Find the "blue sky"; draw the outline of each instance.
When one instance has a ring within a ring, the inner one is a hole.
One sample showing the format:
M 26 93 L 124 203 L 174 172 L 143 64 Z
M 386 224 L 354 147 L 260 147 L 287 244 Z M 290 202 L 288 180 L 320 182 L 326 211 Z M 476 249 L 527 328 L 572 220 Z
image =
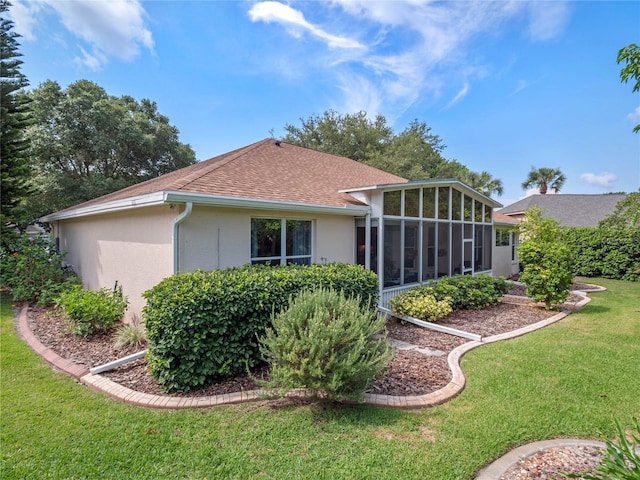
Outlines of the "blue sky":
M 49 78 L 65 86 L 79 79 L 90 79 L 112 94 L 151 99 L 180 131 L 180 140 L 193 146 L 200 161 L 271 136 L 283 136 L 285 124 L 300 125 L 300 119 L 332 109 L 344 114 L 365 110 L 371 118 L 381 112 L 398 133 L 414 119 L 427 123 L 447 147 L 443 154 L 477 171 L 485 170 L 503 181 L 505 194 L 495 199 L 506 205 L 526 195 L 520 186 L 532 166 L 560 168 L 568 178 L 561 193 L 635 192 L 640 186 L 640 135 L 631 132 L 640 119 L 640 93 L 632 93 L 632 85 L 620 83 L 617 50 L 631 43 L 640 43 L 640 1 L 453 1 L 449 2 L 345 0 L 321 1 L 140 1 L 136 0 L 82 1 L 53 0 L 39 1 L 11 0 L 15 31 L 21 34 L 22 70 L 33 88 Z

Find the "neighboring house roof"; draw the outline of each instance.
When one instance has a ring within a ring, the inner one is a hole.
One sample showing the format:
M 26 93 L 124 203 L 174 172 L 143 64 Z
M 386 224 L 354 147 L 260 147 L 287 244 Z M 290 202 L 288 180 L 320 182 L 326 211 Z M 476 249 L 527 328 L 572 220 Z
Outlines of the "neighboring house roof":
M 500 212 L 494 211 L 493 214 L 493 220 L 496 225 L 506 225 L 510 226 L 515 225 L 520 223 L 520 219 L 511 217 Z
M 348 194 L 347 190 L 369 185 L 407 183 L 406 179 L 346 158 L 297 146 L 292 144 L 265 139 L 250 145 L 106 195 L 44 217 L 43 221 L 48 221 L 104 212 L 109 207 L 126 208 L 161 203 L 177 199 L 187 199 L 202 200 L 213 196 L 219 199 L 244 199 L 278 203 L 283 202 L 301 205 L 312 205 L 337 208 L 360 207 L 366 205 Z
M 523 215 L 526 211 L 535 206 L 540 207 L 544 218 L 551 218 L 559 222 L 561 226 L 570 227 L 582 227 L 597 226 L 599 222 L 615 211 L 616 204 L 625 198 L 627 194 L 548 194 L 544 195 L 536 194 L 520 200 L 501 209 L 499 213 L 505 215 L 518 217 Z

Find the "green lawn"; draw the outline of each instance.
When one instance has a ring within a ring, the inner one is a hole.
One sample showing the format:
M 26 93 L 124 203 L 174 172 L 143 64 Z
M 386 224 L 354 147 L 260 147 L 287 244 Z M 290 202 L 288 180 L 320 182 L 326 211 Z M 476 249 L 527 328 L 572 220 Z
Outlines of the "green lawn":
M 14 479 L 165 479 L 261 478 L 280 479 L 470 479 L 479 468 L 517 445 L 537 440 L 566 436 L 602 438 L 615 436 L 614 417 L 630 427 L 632 417 L 640 415 L 640 284 L 597 279 L 609 291 L 591 294 L 593 301 L 581 311 L 549 327 L 517 339 L 484 346 L 465 355 L 462 365 L 469 381 L 462 395 L 440 407 L 415 411 L 404 411 L 365 406 L 281 406 L 266 402 L 188 411 L 155 411 L 124 405 L 91 391 L 50 368 L 18 338 L 13 327 L 11 309 L 3 296 L 0 338 L 0 453 L 2 460 L 2 478 Z

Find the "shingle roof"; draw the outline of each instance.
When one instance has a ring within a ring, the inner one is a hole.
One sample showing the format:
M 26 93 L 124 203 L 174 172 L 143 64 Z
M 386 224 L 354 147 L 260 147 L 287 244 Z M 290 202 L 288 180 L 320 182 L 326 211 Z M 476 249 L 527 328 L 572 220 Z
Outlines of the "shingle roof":
M 495 223 L 506 224 L 516 224 L 520 223 L 520 220 L 496 211 L 494 211 L 493 214 L 493 219 Z
M 580 227 L 597 226 L 599 222 L 612 213 L 617 203 L 625 198 L 626 194 L 549 194 L 543 195 L 537 194 L 524 198 L 499 210 L 501 214 L 510 215 L 522 214 L 534 206 L 541 208 L 543 217 L 556 219 L 563 227 Z
M 364 205 L 353 197 L 339 190 L 371 185 L 408 182 L 406 179 L 346 158 L 305 148 L 282 142 L 266 139 L 250 145 L 83 203 L 66 210 L 88 207 L 147 194 L 165 191 L 291 202 L 329 206 Z

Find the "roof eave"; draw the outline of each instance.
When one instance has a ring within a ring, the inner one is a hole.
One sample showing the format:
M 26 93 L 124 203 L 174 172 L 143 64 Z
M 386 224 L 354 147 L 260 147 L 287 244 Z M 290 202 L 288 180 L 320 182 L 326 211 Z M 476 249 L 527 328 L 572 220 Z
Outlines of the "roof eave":
M 370 207 L 365 205 L 352 205 L 336 206 L 249 198 L 169 191 L 161 191 L 138 196 L 54 213 L 44 216 L 39 220 L 49 223 L 55 221 L 116 212 L 131 209 L 173 203 L 184 203 L 191 202 L 196 205 L 201 205 L 259 209 L 264 210 L 274 210 L 337 215 L 360 216 L 370 213 Z
M 128 198 L 82 207 L 69 209 L 43 216 L 39 221 L 49 223 L 53 221 L 75 218 L 93 215 L 111 213 L 136 208 L 159 205 L 166 203 L 164 192 L 160 191 Z
M 370 212 L 370 207 L 365 205 L 352 205 L 336 206 L 295 202 L 239 197 L 190 193 L 170 191 L 165 193 L 167 202 L 172 203 L 181 203 L 192 202 L 197 205 L 220 206 L 226 207 L 247 208 L 266 210 L 294 211 L 299 212 L 341 215 L 358 216 L 363 215 Z

